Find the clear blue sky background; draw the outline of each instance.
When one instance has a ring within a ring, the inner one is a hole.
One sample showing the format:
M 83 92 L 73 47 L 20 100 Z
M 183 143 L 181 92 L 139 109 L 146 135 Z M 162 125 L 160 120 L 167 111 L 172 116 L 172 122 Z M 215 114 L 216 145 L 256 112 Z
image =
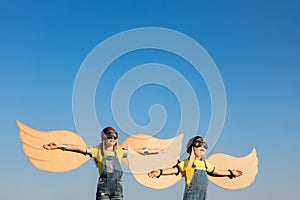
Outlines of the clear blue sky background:
M 300 176 L 296 167 L 300 165 L 299 152 L 300 86 L 299 81 L 300 23 L 299 2 L 290 0 L 217 1 L 149 0 L 106 1 L 96 0 L 80 1 L 76 0 L 68 1 L 0 0 L 0 95 L 0 123 L 1 145 L 0 199 L 48 200 L 53 199 L 94 199 L 98 173 L 92 162 L 88 162 L 76 170 L 65 173 L 46 173 L 33 168 L 23 153 L 15 120 L 19 120 L 34 128 L 42 130 L 64 129 L 76 132 L 72 111 L 72 91 L 77 72 L 86 56 L 102 41 L 120 32 L 139 27 L 164 27 L 184 33 L 202 45 L 214 60 L 223 78 L 227 97 L 227 113 L 224 128 L 216 146 L 210 153 L 222 152 L 236 156 L 242 156 L 248 154 L 254 146 L 257 150 L 260 162 L 258 175 L 254 183 L 247 188 L 237 191 L 230 191 L 219 188 L 211 184 L 209 188 L 209 199 L 245 199 L 295 199 L 298 194 Z M 138 90 L 134 97 L 132 115 L 139 124 L 147 123 L 147 110 L 149 105 L 156 103 L 165 104 L 169 118 L 163 132 L 168 133 L 163 137 L 172 137 L 179 123 L 178 110 L 175 98 L 161 87 L 144 87 L 146 91 L 142 96 Z M 126 199 L 181 199 L 184 186 L 183 181 L 170 188 L 163 190 L 152 190 L 138 184 L 127 173 L 124 177 Z M 160 56 L 131 57 L 118 60 L 120 65 L 133 63 L 138 59 L 140 64 L 150 62 L 164 63 L 176 67 L 176 57 Z M 96 103 L 97 115 L 104 125 L 115 125 L 109 113 L 109 103 L 101 103 L 99 91 L 103 92 L 111 88 L 99 84 Z M 86 133 L 80 135 L 89 143 L 98 144 L 98 133 Z M 121 73 L 118 68 L 112 68 L 110 73 L 118 77 Z M 204 104 L 203 113 L 204 124 L 209 121 Z M 200 95 L 205 103 L 209 98 L 207 91 Z M 154 97 L 165 92 L 165 96 L 159 99 Z M 197 84 L 192 72 L 187 78 L 191 78 Z

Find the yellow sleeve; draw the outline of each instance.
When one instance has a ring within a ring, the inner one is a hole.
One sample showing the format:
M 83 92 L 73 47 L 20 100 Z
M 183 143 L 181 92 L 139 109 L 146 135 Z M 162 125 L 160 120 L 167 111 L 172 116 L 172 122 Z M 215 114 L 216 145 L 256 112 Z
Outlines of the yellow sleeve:
M 188 162 L 188 159 L 186 159 L 184 160 L 179 163 L 178 162 L 178 166 L 180 167 L 180 170 L 181 172 L 185 170 Z
M 210 163 L 206 160 L 205 160 L 207 168 L 207 170 L 206 171 L 210 173 L 214 171 L 215 167 L 215 166 Z
M 99 148 L 91 146 L 88 147 L 91 149 L 92 153 L 92 158 L 97 158 L 98 155 L 101 155 L 100 150 Z

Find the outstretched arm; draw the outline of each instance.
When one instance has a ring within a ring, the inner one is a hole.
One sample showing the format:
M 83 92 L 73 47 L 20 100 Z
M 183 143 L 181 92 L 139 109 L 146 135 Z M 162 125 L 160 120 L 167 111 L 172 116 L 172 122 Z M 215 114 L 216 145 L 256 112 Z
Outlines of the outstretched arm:
M 136 152 L 140 154 L 145 155 L 157 154 L 163 151 L 163 149 L 161 148 L 149 148 L 146 147 L 142 148 L 134 149 Z
M 223 170 L 215 168 L 212 174 L 214 175 L 221 176 L 228 176 L 230 178 L 234 178 L 238 177 L 242 175 L 242 171 L 237 169 L 233 169 Z
M 150 178 L 154 178 L 154 177 L 158 178 L 162 175 L 169 175 L 178 174 L 179 170 L 179 168 L 175 167 L 174 168 L 170 168 L 160 169 L 154 170 L 148 173 L 148 175 Z
M 61 149 L 62 150 L 71 151 L 84 154 L 86 155 L 87 154 L 91 156 L 92 152 L 91 151 L 88 147 L 78 145 L 70 144 L 63 144 L 56 142 L 50 142 L 52 143 L 44 144 L 43 147 L 44 149 L 49 150 Z

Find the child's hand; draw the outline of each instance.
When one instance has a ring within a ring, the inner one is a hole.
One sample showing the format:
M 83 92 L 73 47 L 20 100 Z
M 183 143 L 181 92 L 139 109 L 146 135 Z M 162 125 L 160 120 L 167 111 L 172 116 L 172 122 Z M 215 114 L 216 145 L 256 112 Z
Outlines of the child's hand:
M 241 176 L 243 172 L 241 170 L 233 169 L 232 172 L 235 177 L 237 177 Z
M 61 144 L 60 143 L 52 142 L 51 143 L 45 144 L 43 146 L 44 149 L 49 150 L 59 149 L 61 146 Z
M 150 172 L 149 171 L 148 175 L 150 178 L 159 177 L 160 175 L 160 170 L 154 170 Z

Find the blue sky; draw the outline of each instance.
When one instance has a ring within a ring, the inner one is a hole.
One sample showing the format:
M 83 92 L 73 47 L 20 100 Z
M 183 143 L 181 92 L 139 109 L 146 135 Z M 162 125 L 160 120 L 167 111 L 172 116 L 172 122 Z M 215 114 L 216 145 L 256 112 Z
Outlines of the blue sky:
M 226 93 L 226 116 L 224 126 L 219 139 L 210 154 L 221 152 L 236 156 L 243 156 L 249 153 L 254 146 L 257 150 L 259 159 L 259 172 L 254 183 L 247 188 L 237 191 L 228 191 L 209 184 L 209 199 L 291 199 L 298 194 L 298 181 L 300 177 L 297 173 L 299 147 L 297 143 L 299 139 L 300 99 L 299 75 L 300 21 L 298 1 L 261 0 L 247 1 L 182 1 L 178 0 L 152 1 L 76 1 L 29 1 L 0 0 L 0 7 L 0 89 L 1 93 L 0 110 L 1 155 L 2 159 L 0 176 L 1 199 L 66 199 L 94 199 L 98 173 L 92 162 L 88 162 L 76 170 L 65 173 L 45 173 L 32 167 L 23 153 L 16 123 L 17 119 L 32 127 L 41 130 L 65 129 L 77 132 L 73 116 L 72 99 L 75 80 L 84 60 L 102 42 L 117 34 L 128 30 L 145 27 L 158 27 L 177 31 L 193 39 L 203 47 L 214 61 L 222 78 Z M 149 49 L 134 52 L 121 56 L 108 68 L 98 86 L 95 95 L 95 106 L 97 117 L 102 125 L 114 125 L 122 133 L 122 127 L 118 127 L 112 115 L 110 100 L 113 88 L 121 76 L 136 66 L 148 63 L 160 63 L 174 68 L 189 80 L 199 100 L 201 118 L 198 132 L 204 135 L 208 128 L 211 111 L 210 95 L 202 78 L 185 60 L 167 52 Z M 157 136 L 161 138 L 173 137 L 177 134 L 180 121 L 180 113 L 179 102 L 168 88 L 153 84 L 148 84 L 136 91 L 132 96 L 129 106 L 131 116 L 137 124 L 144 126 L 149 123 L 148 110 L 153 104 L 162 104 L 167 114 L 166 122 Z M 130 174 L 124 174 L 125 199 L 181 199 L 184 186 L 182 181 L 170 188 L 163 190 L 154 190 L 146 188 L 136 183 Z M 88 143 L 97 145 L 99 133 L 78 133 Z M 120 140 L 124 139 L 126 135 L 122 134 Z M 115 49 L 121 48 L 125 41 Z

